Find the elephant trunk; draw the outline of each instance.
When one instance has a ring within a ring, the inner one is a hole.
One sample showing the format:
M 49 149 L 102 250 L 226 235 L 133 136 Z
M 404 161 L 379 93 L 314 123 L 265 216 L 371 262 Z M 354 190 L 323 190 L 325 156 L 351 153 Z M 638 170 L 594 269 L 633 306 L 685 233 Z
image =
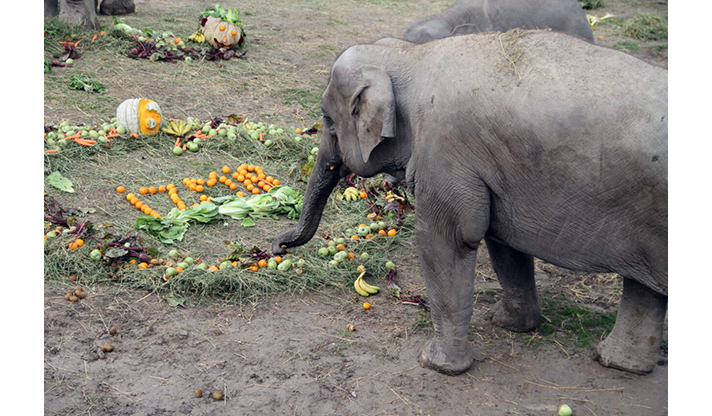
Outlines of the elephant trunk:
M 276 238 L 272 245 L 272 252 L 275 254 L 285 254 L 286 248 L 298 246 L 305 244 L 314 236 L 320 222 L 324 207 L 332 191 L 343 175 L 343 173 L 338 164 L 331 164 L 327 162 L 327 157 L 322 155 L 320 150 L 317 162 L 310 177 L 304 197 L 304 202 L 299 220 L 296 228 Z

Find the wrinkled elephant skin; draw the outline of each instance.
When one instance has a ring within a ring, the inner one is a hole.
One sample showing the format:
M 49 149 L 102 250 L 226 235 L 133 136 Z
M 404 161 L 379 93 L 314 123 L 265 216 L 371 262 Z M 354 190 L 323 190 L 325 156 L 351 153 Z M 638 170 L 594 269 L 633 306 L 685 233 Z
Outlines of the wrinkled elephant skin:
M 651 372 L 661 345 L 667 302 L 667 71 L 619 51 L 595 45 L 568 35 L 550 31 L 514 31 L 450 37 L 419 45 L 392 38 L 348 48 L 334 63 L 322 101 L 325 127 L 316 163 L 306 191 L 302 215 L 296 229 L 274 239 L 274 253 L 308 242 L 317 229 L 324 205 L 339 178 L 351 172 L 366 178 L 382 172 L 404 178 L 416 200 L 415 221 L 416 242 L 436 334 L 420 356 L 421 365 L 449 374 L 465 372 L 472 363 L 472 346 L 467 337 L 473 309 L 475 263 L 478 245 L 484 239 L 505 296 L 493 312 L 493 322 L 516 331 L 530 331 L 542 321 L 534 279 L 533 257 L 581 272 L 617 273 L 624 277 L 624 293 L 613 332 L 595 350 L 601 364 L 637 373 Z
M 403 37 L 404 40 L 415 43 L 422 43 L 451 36 L 495 31 L 504 32 L 515 28 L 530 29 L 549 29 L 569 34 L 593 42 L 593 34 L 587 16 L 577 0 L 460 0 L 440 13 L 417 19 L 408 27 Z

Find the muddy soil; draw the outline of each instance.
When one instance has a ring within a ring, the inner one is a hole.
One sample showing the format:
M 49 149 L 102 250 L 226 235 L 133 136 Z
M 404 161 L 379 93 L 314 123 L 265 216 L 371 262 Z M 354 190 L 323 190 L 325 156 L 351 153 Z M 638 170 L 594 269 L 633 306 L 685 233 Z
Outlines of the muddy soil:
M 371 310 L 362 309 L 363 299 L 347 288 L 330 287 L 314 293 L 278 296 L 250 305 L 213 305 L 184 308 L 172 308 L 163 299 L 151 293 L 127 291 L 114 286 L 87 288 L 88 296 L 76 303 L 64 301 L 64 293 L 76 283 L 45 287 L 45 414 L 140 415 L 231 415 L 244 414 L 267 415 L 554 415 L 563 402 L 572 407 L 576 415 L 667 415 L 668 368 L 666 352 L 661 350 L 659 364 L 650 375 L 640 376 L 602 367 L 592 359 L 591 350 L 569 343 L 517 334 L 491 326 L 484 317 L 495 301 L 498 287 L 485 250 L 481 252 L 476 277 L 477 298 L 470 337 L 477 351 L 477 361 L 467 373 L 452 377 L 421 368 L 417 362 L 418 353 L 433 333 L 428 314 L 420 307 L 402 304 L 385 292 L 370 298 Z M 538 261 L 537 279 L 540 292 L 576 299 L 595 310 L 613 309 L 621 288 L 615 277 L 576 274 Z M 425 288 L 414 264 L 408 262 L 398 276 L 403 291 L 421 294 Z M 605 278 L 600 290 L 584 283 Z M 218 402 L 211 396 L 220 389 L 224 398 Z M 108 342 L 114 347 L 110 353 L 100 350 Z M 347 325 L 355 325 L 356 331 L 347 331 Z M 202 390 L 202 397 L 196 397 L 195 390 Z
M 476 274 L 477 299 L 470 336 L 479 359 L 467 373 L 454 377 L 421 368 L 416 361 L 421 349 L 433 334 L 428 313 L 416 306 L 403 305 L 385 291 L 369 300 L 373 308 L 364 311 L 362 301 L 350 288 L 328 287 L 313 293 L 277 296 L 247 305 L 208 305 L 174 308 L 155 294 L 127 290 L 119 286 L 86 287 L 87 297 L 75 303 L 64 301 L 64 293 L 78 284 L 45 285 L 44 316 L 44 408 L 47 415 L 435 415 L 554 415 L 562 402 L 572 406 L 575 415 L 668 415 L 668 371 L 666 350 L 661 350 L 659 364 L 650 375 L 640 376 L 602 367 L 591 358 L 593 350 L 531 334 L 517 334 L 491 326 L 485 318 L 496 299 L 498 286 L 483 246 Z M 540 292 L 575 300 L 579 306 L 599 311 L 615 310 L 622 284 L 617 277 L 576 273 L 538 262 L 537 277 Z M 366 41 L 398 34 L 423 11 L 389 7 L 390 1 L 373 1 L 364 6 L 369 11 L 358 19 L 366 25 L 358 31 L 325 25 L 320 32 L 337 51 L 367 35 Z M 293 15 L 277 14 L 262 22 L 254 44 L 274 42 L 274 38 L 298 32 Z M 411 247 L 400 252 L 399 284 L 409 292 L 424 294 L 424 285 Z M 303 61 L 293 47 L 284 57 L 299 64 L 299 77 L 311 72 L 314 86 L 322 82 L 333 56 Z M 653 10 L 667 14 L 667 6 L 652 2 L 611 2 L 612 14 L 630 16 L 637 10 Z M 348 1 L 348 7 L 331 12 L 326 9 L 308 17 L 315 20 L 346 21 L 359 5 Z M 667 67 L 667 55 L 641 48 L 640 58 Z M 619 39 L 603 26 L 595 31 L 601 44 L 612 47 Z M 137 5 L 157 10 L 172 6 L 163 0 L 155 3 L 137 1 Z M 221 401 L 211 398 L 218 389 L 224 393 Z M 99 349 L 108 342 L 114 347 L 110 353 Z M 348 324 L 354 325 L 357 331 L 347 331 Z

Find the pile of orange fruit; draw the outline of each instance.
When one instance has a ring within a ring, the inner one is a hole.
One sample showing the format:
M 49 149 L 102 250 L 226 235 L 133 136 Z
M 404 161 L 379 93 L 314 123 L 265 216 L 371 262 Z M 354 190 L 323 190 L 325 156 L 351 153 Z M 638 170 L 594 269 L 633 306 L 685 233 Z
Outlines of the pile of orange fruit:
M 265 174 L 264 170 L 259 166 L 254 165 L 242 164 L 233 171 L 227 164 L 220 169 L 223 175 L 219 176 L 217 171 L 210 172 L 207 180 L 200 178 L 183 178 L 183 184 L 191 191 L 201 193 L 200 202 L 209 202 L 212 198 L 202 193 L 209 187 L 215 187 L 218 183 L 224 185 L 232 191 L 238 191 L 234 194 L 243 198 L 247 194 L 258 194 L 269 191 L 272 187 L 280 185 L 281 181 Z M 172 183 L 167 185 L 145 187 L 140 187 L 138 194 L 145 195 L 167 192 L 171 200 L 180 211 L 188 207 L 178 194 L 177 188 Z M 128 193 L 125 198 L 135 207 L 147 215 L 160 218 L 160 213 L 143 201 L 135 193 Z M 125 193 L 126 189 L 123 185 L 116 188 L 117 193 Z M 199 204 L 193 203 L 191 208 Z M 244 191 L 237 188 L 244 187 Z

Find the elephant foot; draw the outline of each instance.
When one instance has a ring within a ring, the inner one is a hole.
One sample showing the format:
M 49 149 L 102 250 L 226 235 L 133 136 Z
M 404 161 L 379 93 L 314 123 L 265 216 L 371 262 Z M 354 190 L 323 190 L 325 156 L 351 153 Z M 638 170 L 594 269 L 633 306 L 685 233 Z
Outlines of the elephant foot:
M 619 341 L 610 336 L 598 344 L 593 357 L 603 366 L 642 375 L 651 373 L 656 366 L 658 356 L 657 349 L 653 352 L 649 346 L 640 347 Z M 660 344 L 651 339 L 652 344 Z
M 425 368 L 432 369 L 447 375 L 457 375 L 466 372 L 471 366 L 474 360 L 474 355 L 469 341 L 460 342 L 458 346 L 445 346 L 443 342 L 433 338 L 422 352 L 419 358 L 419 363 Z
M 663 335 L 663 331 L 667 307 L 667 296 L 659 294 L 632 279 L 624 278 L 623 295 L 614 327 L 609 335 L 597 346 L 594 357 L 604 366 L 626 371 L 637 374 L 649 374 L 656 366 Z
M 489 315 L 491 320 L 495 325 L 517 332 L 527 332 L 536 328 L 541 323 L 541 310 L 537 301 L 531 302 L 525 304 L 514 302 L 508 302 L 503 300 L 496 303 Z

